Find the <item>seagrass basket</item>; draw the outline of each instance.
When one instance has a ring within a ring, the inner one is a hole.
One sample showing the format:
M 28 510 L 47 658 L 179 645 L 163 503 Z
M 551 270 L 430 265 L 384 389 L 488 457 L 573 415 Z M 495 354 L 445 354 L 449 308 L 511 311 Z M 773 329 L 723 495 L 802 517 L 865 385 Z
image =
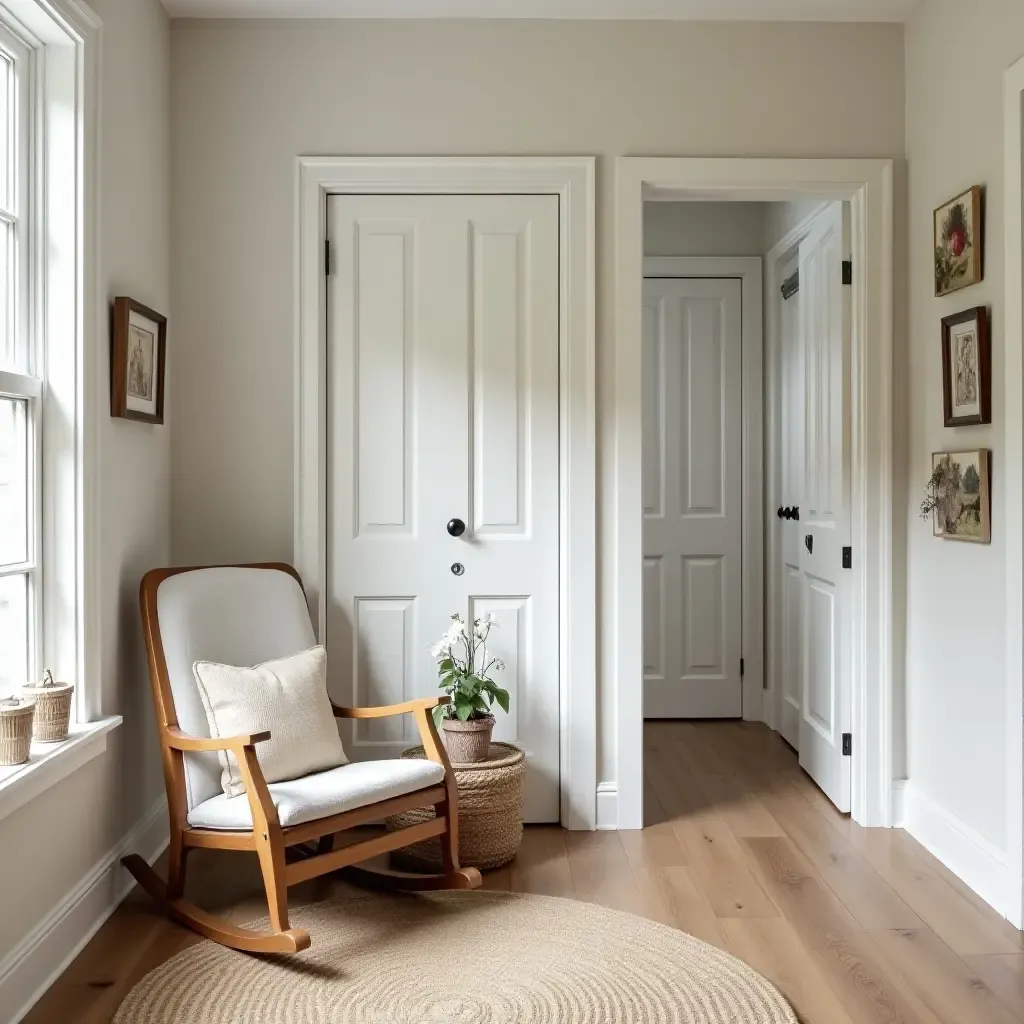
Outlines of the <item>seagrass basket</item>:
M 26 685 L 22 691 L 25 696 L 35 700 L 36 708 L 33 723 L 33 737 L 36 741 L 45 743 L 60 742 L 68 738 L 71 707 L 74 685 L 55 682 L 50 671 L 46 670 L 42 683 Z
M 452 764 L 457 781 L 459 805 L 459 858 L 461 866 L 488 869 L 500 867 L 514 858 L 521 842 L 523 830 L 523 789 L 526 765 L 524 752 L 510 744 L 495 742 L 490 745 L 488 759 L 482 762 Z M 439 871 L 442 867 L 440 837 L 435 837 L 391 853 L 392 863 L 398 869 L 418 871 Z M 435 818 L 434 808 L 417 808 L 388 818 L 387 827 L 392 831 Z M 421 746 L 404 751 L 402 758 L 423 758 L 425 754 Z
M 31 699 L 13 697 L 0 700 L 0 766 L 11 766 L 23 764 L 29 760 L 32 735 L 32 722 L 35 709 L 35 701 Z

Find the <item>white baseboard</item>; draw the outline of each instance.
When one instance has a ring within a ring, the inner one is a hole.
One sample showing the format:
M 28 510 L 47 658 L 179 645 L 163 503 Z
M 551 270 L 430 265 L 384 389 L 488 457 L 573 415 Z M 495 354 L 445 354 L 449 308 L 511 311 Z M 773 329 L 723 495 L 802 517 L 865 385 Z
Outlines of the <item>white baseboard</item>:
M 151 863 L 161 855 L 168 842 L 167 802 L 161 797 L 134 828 L 90 870 L 86 876 L 0 961 L 0 1021 L 17 1024 L 80 952 L 125 897 L 134 883 L 120 863 L 121 858 L 130 853 L 141 853 Z
M 972 828 L 929 798 L 910 782 L 904 785 L 902 827 L 985 901 L 1004 917 L 1010 912 L 1008 896 L 1008 862 L 1006 854 Z
M 907 780 L 894 780 L 892 786 L 892 827 L 897 828 L 904 828 L 905 817 L 906 795 Z
M 597 801 L 596 826 L 597 830 L 618 830 L 618 805 L 617 784 L 613 782 L 600 782 L 597 788 Z

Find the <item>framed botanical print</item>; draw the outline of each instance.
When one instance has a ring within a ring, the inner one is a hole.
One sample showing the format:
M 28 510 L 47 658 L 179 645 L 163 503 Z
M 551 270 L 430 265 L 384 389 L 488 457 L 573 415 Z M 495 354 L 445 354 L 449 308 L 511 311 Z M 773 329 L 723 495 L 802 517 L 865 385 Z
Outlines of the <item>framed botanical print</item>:
M 935 296 L 941 296 L 983 281 L 983 239 L 981 186 L 975 186 L 934 211 L 934 246 Z
M 942 352 L 944 419 L 946 427 L 991 423 L 991 355 L 987 311 L 985 307 L 977 307 L 942 319 Z
M 111 416 L 159 424 L 164 422 L 164 383 L 166 356 L 167 318 L 129 297 L 117 297 L 113 307 L 111 370 Z

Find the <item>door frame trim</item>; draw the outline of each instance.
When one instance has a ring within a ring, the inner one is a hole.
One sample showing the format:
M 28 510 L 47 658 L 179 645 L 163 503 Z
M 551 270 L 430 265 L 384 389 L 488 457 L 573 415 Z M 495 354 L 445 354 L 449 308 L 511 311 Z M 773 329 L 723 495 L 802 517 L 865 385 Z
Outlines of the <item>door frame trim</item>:
M 742 716 L 744 720 L 763 721 L 764 645 L 764 578 L 763 409 L 763 282 L 761 257 L 694 257 L 661 256 L 643 258 L 643 278 L 740 279 L 742 290 L 742 316 L 741 337 L 742 359 L 742 549 L 741 564 L 742 586 L 742 657 L 746 663 L 742 683 Z
M 296 163 L 295 278 L 294 547 L 292 560 L 302 576 L 318 636 L 324 637 L 327 555 L 326 278 L 323 270 L 329 194 L 557 194 L 560 199 L 560 337 L 559 372 L 560 473 L 559 664 L 560 803 L 562 824 L 569 829 L 594 829 L 596 822 L 597 779 L 596 566 L 596 412 L 595 159 L 591 157 L 299 157 Z
M 1000 908 L 1017 928 L 1024 927 L 1024 636 L 1024 534 L 1020 521 L 1020 510 L 1024 495 L 1024 479 L 1020 470 L 1024 446 L 1024 222 L 1024 57 L 1006 70 L 1004 80 L 1005 226 L 1005 451 L 1002 463 L 1008 468 L 1003 486 L 1006 532 L 1006 576 L 1007 755 L 1007 850 L 1006 909 Z
M 642 580 L 641 433 L 639 419 L 642 391 L 640 345 L 642 335 L 643 203 L 647 199 L 679 197 L 755 201 L 783 201 L 809 197 L 850 202 L 853 216 L 855 381 L 853 416 L 853 649 L 863 655 L 853 664 L 853 818 L 862 825 L 888 827 L 892 824 L 893 544 L 893 449 L 892 376 L 894 283 L 893 164 L 892 160 L 739 159 L 723 158 L 621 157 L 616 160 L 615 205 L 615 382 L 606 410 L 615 434 L 614 495 L 602 551 L 602 585 L 614 600 L 612 657 L 601 673 L 615 690 L 619 828 L 642 828 L 643 788 L 642 645 Z

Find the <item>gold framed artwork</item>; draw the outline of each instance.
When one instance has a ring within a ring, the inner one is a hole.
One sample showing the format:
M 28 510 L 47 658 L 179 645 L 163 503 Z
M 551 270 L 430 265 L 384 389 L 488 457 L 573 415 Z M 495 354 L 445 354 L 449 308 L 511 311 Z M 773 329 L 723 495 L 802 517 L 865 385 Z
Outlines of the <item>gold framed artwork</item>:
M 926 506 L 930 506 L 933 519 L 933 535 L 944 539 L 986 544 L 991 542 L 990 455 L 988 448 L 956 452 L 939 452 L 933 454 L 933 469 Z
M 166 357 L 167 318 L 129 297 L 117 297 L 113 307 L 111 366 L 111 416 L 158 424 L 164 423 L 164 384 Z
M 935 296 L 942 296 L 983 281 L 983 248 L 982 193 L 981 186 L 975 186 L 936 209 L 934 213 L 934 252 Z

